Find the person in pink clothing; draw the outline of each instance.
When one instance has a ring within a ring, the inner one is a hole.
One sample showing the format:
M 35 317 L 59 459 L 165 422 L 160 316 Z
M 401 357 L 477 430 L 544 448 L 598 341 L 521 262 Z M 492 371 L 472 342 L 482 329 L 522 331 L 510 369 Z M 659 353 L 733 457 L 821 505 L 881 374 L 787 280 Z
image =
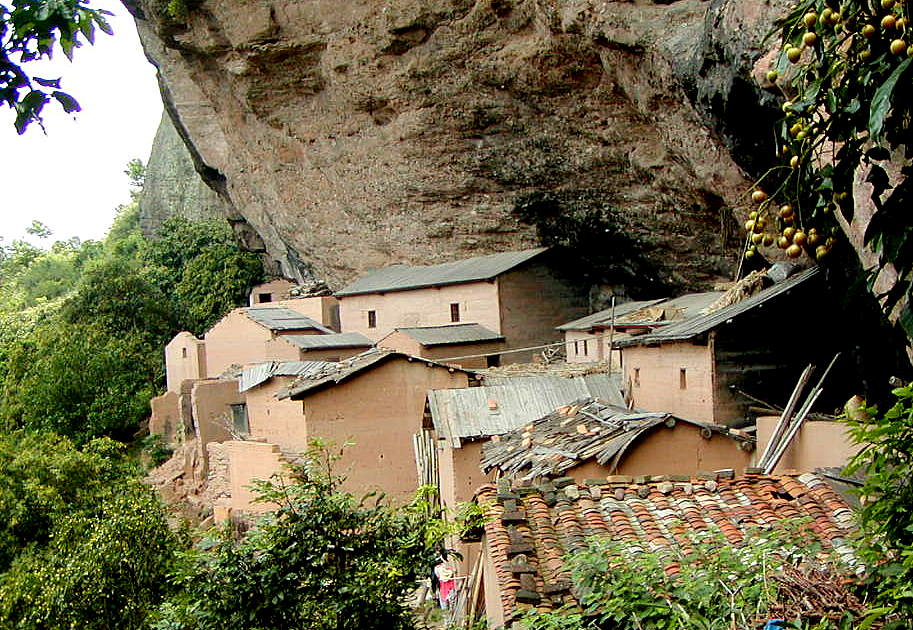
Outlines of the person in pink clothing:
M 447 610 L 449 599 L 454 589 L 456 581 L 453 568 L 444 561 L 442 561 L 434 567 L 434 572 L 439 584 L 439 591 L 438 591 L 440 607 Z

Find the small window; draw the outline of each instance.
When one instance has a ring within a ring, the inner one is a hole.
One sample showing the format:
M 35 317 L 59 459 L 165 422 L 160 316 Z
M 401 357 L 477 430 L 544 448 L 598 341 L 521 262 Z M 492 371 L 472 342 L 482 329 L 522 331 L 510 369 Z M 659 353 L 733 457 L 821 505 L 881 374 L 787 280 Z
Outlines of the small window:
M 491 355 L 486 358 L 487 367 L 491 368 L 492 367 L 499 367 L 501 363 L 501 359 L 500 355 Z
M 230 404 L 233 428 L 236 434 L 245 435 L 249 434 L 249 423 L 246 405 L 245 403 L 238 404 Z
M 687 389 L 687 379 L 686 368 L 680 368 L 679 377 L 679 383 L 680 389 Z
M 583 355 L 588 355 L 588 340 L 583 340 L 582 344 L 583 348 Z
M 187 348 L 183 346 L 182 351 L 182 358 L 187 358 L 188 356 Z
M 580 354 L 579 349 L 579 343 L 578 341 L 574 341 L 574 353 L 575 355 L 579 355 Z
M 259 293 L 257 299 L 257 303 L 267 303 L 272 302 L 272 293 Z
M 640 387 L 640 368 L 634 368 L 633 372 L 634 374 L 633 383 L 634 381 L 634 387 Z
M 377 322 L 376 311 L 372 310 L 367 311 L 367 324 L 368 328 L 376 328 Z
M 450 303 L 450 312 L 451 322 L 460 322 L 460 307 L 459 303 Z

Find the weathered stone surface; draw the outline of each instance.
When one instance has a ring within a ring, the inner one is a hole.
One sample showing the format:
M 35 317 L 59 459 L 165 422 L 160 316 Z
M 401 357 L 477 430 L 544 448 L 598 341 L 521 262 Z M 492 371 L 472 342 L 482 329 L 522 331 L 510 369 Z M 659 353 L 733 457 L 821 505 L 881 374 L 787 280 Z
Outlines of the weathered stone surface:
M 742 76 L 765 29 L 759 26 L 780 4 L 687 0 L 666 3 L 536 0 L 370 0 L 362 3 L 213 0 L 195 2 L 184 25 L 166 17 L 161 0 L 139 0 L 133 9 L 146 50 L 159 66 L 166 102 L 202 171 L 228 204 L 228 214 L 243 218 L 290 276 L 318 275 L 337 285 L 369 268 L 394 262 L 427 262 L 537 244 L 536 227 L 518 220 L 522 208 L 583 218 L 606 209 L 613 235 L 604 247 L 635 252 L 617 261 L 630 266 L 628 277 L 655 275 L 655 283 L 696 288 L 732 274 L 737 260 L 738 226 L 732 217 L 748 184 L 731 154 L 740 126 L 758 124 Z

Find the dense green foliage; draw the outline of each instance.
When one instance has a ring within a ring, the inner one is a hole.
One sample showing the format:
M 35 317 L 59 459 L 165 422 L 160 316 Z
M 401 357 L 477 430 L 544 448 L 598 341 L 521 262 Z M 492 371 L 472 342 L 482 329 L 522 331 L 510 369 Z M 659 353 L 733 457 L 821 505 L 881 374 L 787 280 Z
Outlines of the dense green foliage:
M 193 222 L 174 218 L 163 225 L 160 239 L 146 240 L 139 232 L 136 202 L 123 209 L 104 242 L 58 241 L 46 250 L 20 240 L 0 249 L 0 375 L 4 376 L 0 392 L 0 427 L 45 429 L 69 436 L 82 443 L 101 434 L 128 441 L 148 412 L 148 402 L 163 386 L 162 346 L 181 329 L 200 334 L 233 307 L 244 303 L 249 287 L 263 278 L 259 257 L 239 250 L 225 222 Z M 38 224 L 33 234 L 46 238 L 50 234 Z M 131 176 L 139 182 L 138 166 L 133 164 Z
M 861 551 L 873 570 L 871 580 L 877 603 L 888 608 L 897 620 L 890 628 L 913 628 L 913 505 L 913 405 L 913 387 L 895 389 L 897 403 L 884 414 L 863 414 L 850 422 L 855 440 L 864 446 L 851 465 L 850 472 L 863 472 L 866 480 L 861 492 L 864 499 L 860 515 L 866 542 Z
M 42 108 L 52 99 L 56 100 L 67 113 L 79 111 L 80 106 L 72 96 L 61 90 L 60 79 L 51 79 L 34 76 L 29 72 L 28 63 L 50 58 L 59 50 L 69 59 L 73 59 L 74 50 L 86 42 L 93 43 L 97 27 L 110 35 L 112 31 L 105 18 L 109 12 L 90 8 L 86 0 L 17 0 L 11 3 L 0 3 L 0 102 L 15 110 L 15 127 L 22 134 L 32 121 L 40 125 Z
M 731 545 L 721 532 L 692 535 L 686 547 L 655 552 L 609 539 L 591 540 L 588 549 L 572 556 L 568 562 L 581 599 L 581 609 L 553 614 L 531 613 L 527 620 L 531 630 L 553 630 L 576 628 L 627 630 L 725 630 L 761 627 L 769 608 L 777 599 L 778 583 L 770 578 L 788 564 L 818 563 L 822 561 L 820 544 L 804 534 L 801 522 L 791 527 L 751 533 L 739 547 Z M 853 627 L 851 614 L 842 625 L 810 626 L 821 630 L 828 628 L 848 630 Z M 678 574 L 670 575 L 664 570 L 672 562 L 679 568 Z M 800 624 L 805 620 L 790 620 Z
M 166 578 L 174 565 L 180 538 L 168 529 L 164 511 L 151 490 L 134 479 L 135 472 L 124 457 L 123 446 L 105 438 L 93 441 L 80 451 L 70 441 L 50 433 L 16 432 L 0 435 L 0 535 L 0 628 L 61 630 L 65 628 L 139 628 L 169 588 Z
M 911 3 L 892 0 L 804 0 L 796 4 L 775 30 L 783 46 L 775 69 L 769 76 L 784 93 L 783 118 L 778 135 L 782 163 L 760 179 L 766 194 L 754 197 L 760 204 L 757 216 L 746 226 L 752 234 L 750 252 L 762 244 L 772 246 L 777 241 L 791 255 L 800 256 L 803 251 L 822 260 L 839 241 L 838 213 L 849 222 L 860 212 L 859 204 L 872 204 L 875 210 L 864 239 L 878 256 L 878 264 L 871 277 L 881 268 L 894 267 L 900 279 L 883 304 L 888 312 L 909 293 L 913 276 L 913 232 L 908 214 L 913 192 L 908 161 L 911 144 L 911 117 L 913 113 L 913 51 L 910 20 Z M 913 335 L 913 301 L 908 299 L 899 319 L 909 337 Z M 871 200 L 854 197 L 854 180 L 861 177 L 872 186 Z
M 220 630 L 226 627 L 242 630 L 283 630 L 289 628 L 334 629 L 338 628 L 383 629 L 414 628 L 414 620 L 405 600 L 434 563 L 446 532 L 442 522 L 429 515 L 430 503 L 421 497 L 405 508 L 393 509 L 370 497 L 359 499 L 338 489 L 339 480 L 329 473 L 328 459 L 319 465 L 313 455 L 309 464 L 297 469 L 297 482 L 287 485 L 261 486 L 263 499 L 279 506 L 275 514 L 239 541 L 226 534 L 214 541 L 215 551 L 196 551 L 176 581 L 182 590 L 163 608 L 155 626 L 156 630 Z

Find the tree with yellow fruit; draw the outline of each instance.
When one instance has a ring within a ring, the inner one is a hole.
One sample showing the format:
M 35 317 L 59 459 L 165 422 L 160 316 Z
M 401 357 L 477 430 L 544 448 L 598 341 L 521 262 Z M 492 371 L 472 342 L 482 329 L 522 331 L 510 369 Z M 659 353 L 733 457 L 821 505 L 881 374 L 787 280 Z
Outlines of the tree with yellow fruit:
M 908 299 L 913 279 L 913 203 L 911 121 L 913 114 L 913 30 L 910 13 L 913 0 L 804 0 L 777 24 L 767 41 L 778 39 L 780 52 L 766 77 L 781 92 L 783 117 L 777 133 L 777 164 L 760 178 L 751 193 L 752 215 L 746 226 L 746 256 L 753 256 L 759 247 L 778 247 L 796 259 L 805 254 L 824 263 L 835 247 L 852 247 L 870 276 L 870 286 L 893 317 L 913 338 L 913 299 Z

